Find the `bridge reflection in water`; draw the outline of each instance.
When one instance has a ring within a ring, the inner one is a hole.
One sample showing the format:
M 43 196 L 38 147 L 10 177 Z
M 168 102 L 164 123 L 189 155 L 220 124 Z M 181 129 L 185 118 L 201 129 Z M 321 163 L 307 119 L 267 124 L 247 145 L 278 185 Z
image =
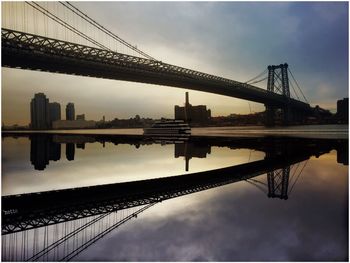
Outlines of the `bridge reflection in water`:
M 188 160 L 194 157 L 205 158 L 212 146 L 222 146 L 234 149 L 241 148 L 259 150 L 265 153 L 265 159 L 220 169 L 176 176 L 123 183 L 68 189 L 2 197 L 2 260 L 11 261 L 48 261 L 69 260 L 98 240 L 124 223 L 130 220 L 159 202 L 169 199 L 244 180 L 260 189 L 269 197 L 275 197 L 287 200 L 288 196 L 295 186 L 305 167 L 308 159 L 312 156 L 319 156 L 336 148 L 339 161 L 347 165 L 346 140 L 287 138 L 266 137 L 262 138 L 216 138 L 204 140 L 200 138 L 193 137 L 186 141 L 162 140 L 161 142 L 137 136 L 83 136 L 31 135 L 31 161 L 36 169 L 44 169 L 50 160 L 56 161 L 60 159 L 60 152 L 61 144 L 66 144 L 66 157 L 69 161 L 74 159 L 74 150 L 76 144 L 84 150 L 84 143 L 93 142 L 107 142 L 132 144 L 138 147 L 143 144 L 162 143 L 175 143 L 175 157 L 185 156 L 187 170 Z M 253 177 L 263 174 L 267 174 L 267 185 Z

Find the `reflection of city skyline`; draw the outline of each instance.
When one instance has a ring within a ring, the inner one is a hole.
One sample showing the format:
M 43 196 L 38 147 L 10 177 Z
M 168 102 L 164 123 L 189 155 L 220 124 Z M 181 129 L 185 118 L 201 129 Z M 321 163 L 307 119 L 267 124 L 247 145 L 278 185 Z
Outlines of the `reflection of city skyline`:
M 74 161 L 75 153 L 75 148 L 85 150 L 85 143 L 101 142 L 104 145 L 106 141 L 112 142 L 116 145 L 123 143 L 134 145 L 137 150 L 141 145 L 158 144 L 174 144 L 174 158 L 183 157 L 185 162 L 185 171 L 188 172 L 190 170 L 189 163 L 192 158 L 207 158 L 207 155 L 211 153 L 211 148 L 214 143 L 183 140 L 161 140 L 157 139 L 153 141 L 146 141 L 142 139 L 127 141 L 103 138 L 98 139 L 91 136 L 74 136 L 70 135 L 66 136 L 59 135 L 48 136 L 31 136 L 31 162 L 35 170 L 44 170 L 51 160 L 56 161 L 60 160 L 61 152 L 61 144 L 65 144 L 66 159 L 69 161 Z M 247 178 L 247 182 L 264 191 L 267 189 L 267 196 L 275 198 L 288 199 L 289 191 L 289 184 L 296 184 L 295 177 L 299 177 L 303 169 L 297 171 L 290 165 L 286 165 L 283 169 L 267 171 L 267 178 L 266 183 Z M 338 143 L 336 147 L 337 153 L 337 162 L 348 165 L 348 157 L 346 144 L 342 143 Z M 281 147 L 286 148 L 276 143 L 265 148 L 265 159 L 274 158 L 276 154 L 280 155 Z M 222 142 L 218 145 L 228 147 L 234 149 L 237 147 L 227 142 Z M 316 156 L 330 150 L 329 146 L 326 150 L 315 153 Z M 297 172 L 298 176 L 293 177 Z M 291 145 L 287 147 L 293 148 Z M 255 147 L 251 145 L 250 147 Z
M 30 159 L 31 163 L 34 167 L 35 170 L 42 170 L 46 169 L 49 164 L 49 161 L 59 161 L 61 157 L 61 143 L 54 142 L 47 137 L 35 137 L 31 139 L 31 144 Z M 73 162 L 75 153 L 75 143 L 66 143 L 66 159 Z
M 135 207 L 139 205 L 162 201 L 224 185 L 245 181 L 255 186 L 264 192 L 265 196 L 287 200 L 289 195 L 311 156 L 319 156 L 336 148 L 337 144 L 343 145 L 344 141 L 320 140 L 308 141 L 292 138 L 287 139 L 271 138 L 238 139 L 234 138 L 208 141 L 198 140 L 194 137 L 192 141 L 187 141 L 182 143 L 176 142 L 181 146 L 175 146 L 175 157 L 184 156 L 186 160 L 194 157 L 205 158 L 211 150 L 211 146 L 225 146 L 231 149 L 244 148 L 257 149 L 266 153 L 264 158 L 223 168 L 188 174 L 120 183 L 104 184 L 85 187 L 56 190 L 43 192 L 39 195 L 25 194 L 18 196 L 14 195 L 5 197 L 3 204 L 3 211 L 21 211 L 12 216 L 11 212 L 3 221 L 3 231 L 15 232 L 22 229 L 24 217 L 30 216 L 30 220 L 35 220 L 39 215 L 41 219 L 39 226 L 48 221 L 41 218 L 54 218 L 68 212 L 66 220 L 73 220 L 82 213 L 92 215 L 99 215 L 102 208 L 107 211 Z M 31 136 L 32 151 L 44 149 L 44 157 L 39 163 L 45 165 L 50 158 L 50 145 L 54 144 L 52 136 Z M 112 141 L 116 144 L 125 143 L 138 146 L 144 143 L 148 144 L 153 143 L 139 138 L 132 138 L 127 139 L 118 137 L 102 138 L 94 138 L 99 142 Z M 66 159 L 73 159 L 75 145 L 71 137 L 66 137 L 66 141 L 61 139 L 60 143 L 66 143 Z M 260 180 L 257 176 L 266 174 L 266 183 Z M 82 137 L 76 137 L 74 142 L 82 144 Z M 50 203 L 54 203 L 56 208 L 52 211 Z M 28 229 L 39 227 L 28 224 Z M 74 206 L 71 205 L 70 201 L 74 199 Z M 41 211 L 38 215 L 35 210 Z
M 146 140 L 143 138 L 120 138 L 111 136 L 99 137 L 79 135 L 33 135 L 29 137 L 31 143 L 30 150 L 30 160 L 35 170 L 42 170 L 46 169 L 50 161 L 59 161 L 61 157 L 61 144 L 65 144 L 65 155 L 67 161 L 74 161 L 75 155 L 75 148 L 83 150 L 85 149 L 85 144 L 99 142 L 104 146 L 106 142 L 111 142 L 115 145 L 124 144 L 134 145 L 137 150 L 141 145 L 160 144 L 174 144 L 174 158 L 184 157 L 185 163 L 185 171 L 190 171 L 189 162 L 192 158 L 207 158 L 207 155 L 211 153 L 211 147 L 213 146 L 228 147 L 232 149 L 241 148 L 245 148 L 237 142 L 236 145 L 229 142 L 222 141 L 224 142 L 214 140 L 201 142 L 194 140 L 165 140 L 167 141 L 156 139 Z M 348 157 L 347 144 L 338 142 L 331 148 L 337 150 L 337 162 L 348 166 Z M 244 147 L 252 149 L 255 147 L 251 142 Z M 270 155 L 272 151 L 261 149 L 256 149 L 265 152 L 265 154 Z
M 54 142 L 47 137 L 33 137 L 31 139 L 30 160 L 35 170 L 44 170 L 49 163 L 50 160 L 55 161 L 56 161 L 60 160 L 61 154 L 61 144 L 57 143 Z
M 84 150 L 86 143 L 98 142 L 90 137 L 78 136 L 30 136 L 31 147 L 30 160 L 35 170 L 45 170 L 49 164 L 49 161 L 59 161 L 61 156 L 61 144 L 65 145 L 65 152 L 66 160 L 70 161 L 74 161 L 75 155 L 75 148 Z M 211 145 L 194 145 L 193 143 L 189 143 L 185 141 L 178 141 L 175 143 L 159 141 L 150 142 L 150 141 L 145 142 L 142 141 L 134 143 L 129 143 L 130 145 L 134 145 L 137 150 L 141 145 L 158 144 L 174 144 L 174 158 L 184 157 L 185 161 L 185 170 L 189 172 L 189 160 L 192 158 L 206 158 L 211 152 Z M 105 145 L 105 141 L 101 141 L 102 145 Z
M 211 153 L 211 146 L 223 146 L 231 149 L 244 148 L 260 148 L 259 150 L 265 152 L 265 160 L 274 159 L 282 154 L 291 155 L 299 154 L 294 148 L 302 147 L 309 148 L 313 148 L 314 144 L 309 144 L 312 146 L 304 146 L 299 142 L 297 147 L 292 143 L 284 144 L 277 140 L 271 144 L 265 145 L 263 143 L 258 147 L 254 141 L 243 143 L 239 141 L 229 142 L 231 141 L 220 141 L 216 140 L 212 141 L 192 140 L 178 140 L 174 139 L 159 140 L 159 138 L 148 140 L 144 138 L 128 138 L 130 139 L 115 137 L 100 137 L 76 135 L 42 135 L 38 136 L 30 136 L 31 146 L 31 162 L 35 170 L 44 170 L 51 160 L 56 161 L 60 160 L 61 152 L 61 144 L 65 144 L 66 159 L 69 161 L 74 161 L 75 153 L 75 148 L 85 150 L 85 143 L 94 143 L 99 142 L 104 146 L 106 142 L 111 142 L 115 145 L 122 144 L 134 145 L 137 150 L 142 145 L 159 144 L 163 145 L 168 144 L 174 144 L 174 158 L 183 157 L 185 162 L 185 172 L 190 171 L 189 162 L 192 158 L 207 158 L 207 155 Z M 287 199 L 290 191 L 289 187 L 290 183 L 294 185 L 302 172 L 303 168 L 297 172 L 293 165 L 287 164 L 281 168 L 276 170 L 266 170 L 267 177 L 266 182 L 261 182 L 254 179 L 245 180 L 252 185 L 267 193 L 268 197 Z M 326 144 L 322 145 L 320 149 L 310 153 L 307 157 L 297 162 L 299 167 L 299 163 L 308 159 L 312 155 L 318 156 L 333 149 L 337 149 L 337 162 L 346 165 L 348 164 L 348 156 L 346 144 L 337 142 L 335 145 Z
M 122 223 L 134 218 L 141 212 L 155 204 L 170 199 L 242 181 L 255 186 L 264 192 L 264 197 L 287 200 L 296 198 L 290 193 L 305 182 L 297 183 L 307 165 L 309 158 L 313 156 L 317 157 L 332 150 L 337 150 L 337 163 L 347 164 L 346 140 L 338 141 L 317 140 L 309 141 L 293 139 L 280 140 L 276 138 L 239 140 L 233 139 L 224 139 L 200 140 L 193 138 L 186 141 L 154 141 L 141 138 L 130 138 L 82 136 L 41 136 L 30 136 L 31 148 L 31 161 L 35 169 L 47 167 L 49 161 L 56 161 L 61 159 L 61 146 L 66 149 L 66 159 L 73 161 L 75 156 L 75 148 L 84 150 L 86 143 L 101 143 L 126 144 L 133 145 L 137 150 L 141 145 L 160 144 L 174 144 L 174 158 L 183 157 L 186 163 L 186 171 L 189 167 L 188 163 L 191 158 L 206 158 L 212 151 L 211 147 L 226 147 L 233 150 L 238 149 L 254 149 L 265 152 L 265 158 L 223 168 L 201 172 L 168 177 L 108 184 L 48 191 L 37 194 L 23 194 L 19 196 L 8 196 L 3 199 L 3 208 L 5 212 L 3 227 L 4 236 L 9 233 L 19 235 L 25 231 L 29 232 L 41 227 L 46 230 L 53 224 L 52 230 L 56 227 L 64 227 L 72 221 L 78 220 L 79 227 L 74 232 L 74 236 L 58 236 L 53 244 L 56 250 L 61 249 L 72 240 L 82 236 L 89 232 L 92 238 L 85 242 L 83 238 L 79 238 L 83 241 L 77 247 L 87 247 L 93 240 L 104 237 L 104 230 L 114 229 Z M 49 247 L 41 252 L 34 253 L 32 257 L 39 259 L 48 255 L 53 259 L 57 259 L 54 250 Z M 110 215 L 121 210 L 124 217 L 119 221 L 111 221 Z M 94 223 L 98 225 L 104 224 L 102 231 L 94 231 Z M 97 218 L 84 224 L 86 217 Z M 67 239 L 67 243 L 60 243 L 61 238 Z M 63 260 L 72 254 L 63 254 Z M 131 209 L 129 213 L 124 213 L 125 209 Z M 21 211 L 12 215 L 10 211 Z M 64 224 L 57 224 L 58 221 Z

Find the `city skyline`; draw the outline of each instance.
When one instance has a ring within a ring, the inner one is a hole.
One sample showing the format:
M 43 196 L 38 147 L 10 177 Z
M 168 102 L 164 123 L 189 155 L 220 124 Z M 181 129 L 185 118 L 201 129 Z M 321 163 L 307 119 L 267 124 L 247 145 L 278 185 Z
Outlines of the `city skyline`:
M 347 3 L 287 3 L 190 3 L 125 3 L 110 2 L 106 3 L 78 2 L 77 6 L 88 13 L 94 13 L 94 18 L 112 31 L 131 42 L 137 44 L 140 49 L 162 61 L 244 82 L 261 72 L 270 64 L 289 63 L 291 68 L 310 103 L 335 111 L 336 101 L 348 96 L 348 40 L 348 18 Z M 60 101 L 63 106 L 71 101 L 78 102 L 80 110 L 92 119 L 99 120 L 103 114 L 107 119 L 120 118 L 128 118 L 138 114 L 153 118 L 173 117 L 173 105 L 182 105 L 185 89 L 145 84 L 14 69 L 2 68 L 2 121 L 7 125 L 17 124 L 26 126 L 30 121 L 30 115 L 27 104 L 33 93 L 43 92 L 54 101 Z M 212 111 L 212 116 L 228 115 L 234 113 L 246 113 L 264 111 L 264 105 L 242 100 L 202 92 L 190 91 L 193 105 L 206 104 Z

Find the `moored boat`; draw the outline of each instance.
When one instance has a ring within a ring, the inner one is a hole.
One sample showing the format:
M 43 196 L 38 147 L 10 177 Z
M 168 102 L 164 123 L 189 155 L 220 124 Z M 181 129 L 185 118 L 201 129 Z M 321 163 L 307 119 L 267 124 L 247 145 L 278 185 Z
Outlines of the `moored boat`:
M 144 135 L 158 135 L 177 136 L 189 136 L 191 133 L 191 129 L 189 125 L 182 120 L 162 120 L 160 121 L 156 121 L 151 127 L 147 128 L 144 129 Z

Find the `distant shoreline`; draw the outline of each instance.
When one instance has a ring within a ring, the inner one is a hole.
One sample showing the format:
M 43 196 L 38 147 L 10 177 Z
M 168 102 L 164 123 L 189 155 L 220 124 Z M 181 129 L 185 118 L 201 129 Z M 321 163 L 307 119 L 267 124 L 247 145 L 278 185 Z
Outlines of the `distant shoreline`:
M 322 138 L 348 139 L 348 125 L 344 124 L 345 125 L 314 125 L 296 126 L 274 127 L 269 128 L 258 126 L 246 126 L 234 127 L 230 126 L 224 127 L 198 127 L 192 128 L 192 136 L 195 137 L 252 137 L 264 137 L 268 136 L 291 137 Z M 143 128 L 133 128 L 123 129 L 118 129 L 91 129 L 69 130 L 22 130 L 2 131 L 3 134 L 25 135 L 28 134 L 48 134 L 81 135 L 100 135 L 133 136 L 143 136 Z

